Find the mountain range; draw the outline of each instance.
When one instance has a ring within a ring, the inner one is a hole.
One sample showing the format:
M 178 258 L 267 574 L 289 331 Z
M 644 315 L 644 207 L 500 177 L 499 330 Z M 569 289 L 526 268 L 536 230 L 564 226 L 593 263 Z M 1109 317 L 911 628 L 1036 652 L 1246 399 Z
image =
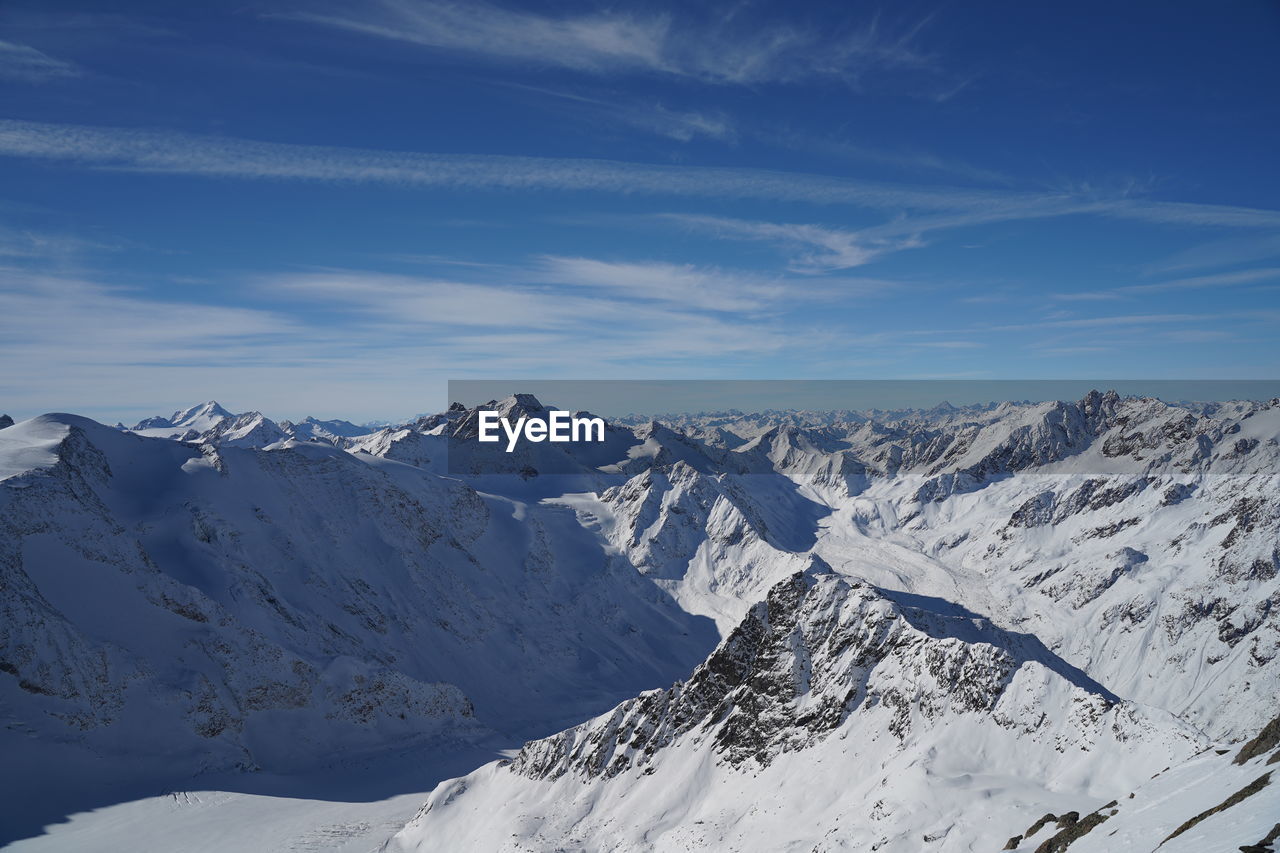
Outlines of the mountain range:
M 717 413 L 613 420 L 601 444 L 520 446 L 497 470 L 467 451 L 479 409 L 538 418 L 548 407 L 526 394 L 374 428 L 337 420 L 273 421 L 256 412 L 234 414 L 212 402 L 123 428 L 56 413 L 0 427 L 0 738 L 20 769 L 3 791 L 5 839 L 31 849 L 75 848 L 56 823 L 68 816 L 203 779 L 313 774 L 390 755 L 463 755 L 489 744 L 507 752 L 426 781 L 420 810 L 342 837 L 395 850 L 1212 850 L 1271 849 L 1280 801 L 1268 768 L 1280 755 L 1280 400 L 1184 404 L 1096 391 L 1077 401 L 1011 402 L 905 411 Z M 145 827 L 124 827 L 135 849 L 149 849 Z

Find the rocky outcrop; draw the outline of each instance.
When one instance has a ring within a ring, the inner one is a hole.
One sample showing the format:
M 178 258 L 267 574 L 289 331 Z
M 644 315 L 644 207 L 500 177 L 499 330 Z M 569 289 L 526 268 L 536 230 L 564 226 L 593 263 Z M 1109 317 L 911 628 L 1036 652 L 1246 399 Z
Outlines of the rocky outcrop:
M 569 774 L 585 779 L 612 777 L 648 762 L 684 735 L 706 743 L 730 765 L 767 767 L 779 754 L 807 749 L 861 710 L 886 709 L 891 713 L 888 730 L 902 740 L 915 728 L 953 714 L 991 714 L 1011 725 L 1036 727 L 1036 723 L 1005 716 L 997 709 L 1015 671 L 1025 665 L 1047 668 L 1078 686 L 1079 710 L 1098 718 L 1114 704 L 1114 698 L 1028 640 L 1007 635 L 975 615 L 933 600 L 887 594 L 873 587 L 838 576 L 818 560 L 808 569 L 777 584 L 690 678 L 667 689 L 645 693 L 597 719 L 550 738 L 527 744 L 511 764 L 512 771 L 533 778 L 557 778 Z

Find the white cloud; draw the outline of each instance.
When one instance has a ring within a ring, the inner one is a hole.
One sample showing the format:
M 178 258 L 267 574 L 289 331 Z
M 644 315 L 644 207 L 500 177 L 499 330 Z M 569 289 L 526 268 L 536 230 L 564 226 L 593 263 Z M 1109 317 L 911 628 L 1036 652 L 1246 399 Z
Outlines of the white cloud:
M 1184 290 L 1225 287 L 1243 284 L 1248 284 L 1280 278 L 1280 268 L 1261 268 L 1255 269 L 1183 278 L 1141 285 L 1134 285 L 1117 288 L 1118 292 L 1129 294 L 1145 294 Z
M 912 344 L 914 346 L 932 349 L 956 350 L 967 349 L 975 349 L 984 348 L 986 344 L 979 341 L 967 340 L 941 340 L 928 342 L 918 341 Z
M 407 2 L 400 0 L 377 0 L 359 7 L 343 8 L 335 14 L 300 12 L 277 16 L 336 28 L 360 34 L 424 46 L 497 58 L 591 71 L 639 69 L 668 70 L 663 54 L 670 24 L 665 18 L 640 19 L 634 16 L 609 12 L 573 17 L 555 18 L 528 12 L 501 9 L 485 3 Z
M 917 234 L 896 238 L 880 235 L 878 229 L 859 231 L 840 230 L 809 224 L 785 224 L 747 221 L 721 217 L 674 214 L 667 214 L 664 218 L 719 235 L 736 239 L 755 240 L 783 245 L 798 251 L 790 264 L 792 271 L 812 274 L 852 268 L 866 264 L 885 254 L 925 245 Z
M 59 263 L 64 263 L 84 253 L 94 251 L 117 251 L 122 245 L 96 242 L 64 234 L 57 234 L 24 229 L 13 229 L 0 225 L 0 258 L 8 258 Z
M 705 137 L 723 141 L 733 140 L 737 134 L 732 120 L 723 112 L 705 112 L 673 110 L 656 103 L 622 110 L 616 113 L 621 120 L 637 128 L 683 142 L 688 142 L 698 137 Z
M 1207 323 L 1221 321 L 1255 322 L 1273 324 L 1280 320 L 1280 311 L 1234 311 L 1211 313 L 1174 313 L 1117 315 L 1067 319 L 1056 319 L 1024 324 L 996 325 L 987 328 L 996 331 L 1023 331 L 1050 328 L 1077 329 L 1100 328 L 1141 327 L 1151 325 L 1164 326 L 1182 324 L 1201 327 Z
M 1208 242 L 1186 248 L 1160 261 L 1147 266 L 1144 271 L 1149 274 L 1174 273 L 1195 269 L 1227 266 L 1280 256 L 1280 232 L 1261 236 L 1236 237 Z
M 613 123 L 624 124 L 650 133 L 684 142 L 703 137 L 724 141 L 736 140 L 737 131 L 731 118 L 724 112 L 690 111 L 671 109 L 656 101 L 623 102 L 617 98 L 594 97 L 577 93 L 524 84 L 505 84 L 510 88 L 534 93 L 574 105 L 586 104 L 591 115 Z
M 709 112 L 687 111 L 670 109 L 659 103 L 641 103 L 629 105 L 599 101 L 595 101 L 602 116 L 614 122 L 625 124 L 637 129 L 681 142 L 689 142 L 700 137 L 722 141 L 734 141 L 737 134 L 733 121 L 723 112 Z
M 12 268 L 0 269 L 0 336 L 6 348 L 50 345 L 95 362 L 104 359 L 139 360 L 218 359 L 217 348 L 229 341 L 265 340 L 296 328 L 290 321 L 274 313 L 253 309 L 150 299 L 134 291 L 110 287 L 85 279 L 32 273 Z
M 917 187 L 771 170 L 668 166 L 606 160 L 487 155 L 429 154 L 258 142 L 230 138 L 42 123 L 0 119 L 0 155 L 49 159 L 93 167 L 155 173 L 270 180 L 292 180 L 427 187 L 463 187 L 514 190 L 554 190 L 801 201 L 823 204 L 848 204 L 881 209 L 972 210 L 993 208 L 1027 210 L 1045 201 L 1034 195 L 1013 196 L 975 190 Z
M 432 405 L 405 401 L 405 388 L 442 387 L 444 379 L 470 375 L 613 376 L 714 375 L 711 370 L 753 370 L 782 358 L 809 359 L 892 346 L 896 334 L 909 343 L 930 332 L 847 336 L 837 327 L 820 329 L 794 309 L 797 301 L 832 297 L 813 280 L 777 280 L 661 263 L 624 263 L 547 256 L 524 269 L 505 268 L 475 271 L 489 278 L 477 283 L 333 268 L 248 278 L 236 305 L 186 301 L 75 277 L 0 268 L 0 363 L 26 366 L 5 376 L 4 406 L 16 415 L 69 408 L 92 415 L 104 412 L 123 419 L 172 410 L 183 402 L 222 396 L 256 407 L 269 406 L 275 416 L 301 417 L 325 401 L 343 400 L 343 416 L 409 415 Z M 831 288 L 856 288 L 858 281 L 830 280 Z M 225 297 L 237 293 L 234 285 L 218 287 Z
M 0 79 L 6 79 L 37 83 L 79 76 L 80 72 L 73 64 L 50 56 L 30 46 L 0 40 Z
M 677 359 L 717 352 L 766 350 L 788 345 L 781 331 L 768 328 L 754 313 L 768 306 L 754 281 L 740 282 L 727 275 L 657 264 L 613 264 L 582 259 L 545 258 L 532 270 L 503 275 L 501 282 L 465 282 L 357 271 L 326 270 L 266 277 L 262 282 L 266 291 L 306 300 L 311 306 L 336 305 L 380 339 L 428 334 L 436 344 L 448 344 L 452 357 L 464 355 L 467 342 L 525 335 L 538 336 L 564 360 L 584 352 L 603 360 L 641 355 Z M 702 297 L 682 289 L 706 284 Z
M 708 310 L 739 313 L 764 310 L 786 294 L 786 283 L 768 277 L 726 272 L 718 269 L 657 262 L 611 262 L 587 258 L 546 256 L 540 259 L 533 273 L 537 280 L 609 293 L 641 301 L 658 301 Z
M 659 165 L 604 160 L 482 155 L 445 155 L 257 142 L 228 138 L 6 120 L 0 120 L 0 155 L 47 159 L 96 168 L 245 179 L 318 181 L 338 183 L 528 191 L 544 189 L 715 198 L 745 198 L 845 205 L 892 211 L 932 211 L 937 215 L 905 217 L 859 232 L 870 241 L 916 236 L 934 230 L 965 227 L 1000 221 L 1082 215 L 1134 218 L 1180 225 L 1195 224 L 1228 227 L 1280 227 L 1280 211 L 1223 206 L 1083 198 L 1066 193 L 1035 193 L 894 184 L 771 170 Z
M 1103 290 L 1059 293 L 1054 295 L 1055 299 L 1066 301 L 1096 301 L 1120 299 L 1125 297 L 1190 290 L 1223 288 L 1273 280 L 1280 278 L 1280 268 L 1258 268 L 1253 269 L 1182 278 L 1146 284 L 1122 286 Z
M 909 353 L 952 352 L 949 362 L 995 342 L 996 332 L 1094 329 L 1151 329 L 1179 340 L 1202 340 L 1207 331 L 1249 327 L 1266 331 L 1280 319 L 1275 312 L 1182 313 L 1058 319 L 1017 326 L 862 331 L 862 316 L 840 311 L 827 318 L 796 309 L 796 300 L 829 297 L 820 289 L 857 286 L 857 279 L 764 279 L 711 268 L 553 257 L 536 259 L 530 268 L 476 271 L 490 280 L 474 282 L 330 269 L 261 276 L 244 282 L 254 302 L 229 305 L 180 301 L 78 278 L 0 269 L 0 363 L 27 365 L 27 369 L 6 374 L 4 407 L 21 416 L 53 408 L 129 420 L 214 396 L 230 406 L 268 408 L 276 418 L 330 413 L 349 417 L 402 416 L 438 407 L 440 393 L 445 379 L 471 376 L 636 378 L 739 376 L 771 366 L 801 363 L 838 372 L 879 357 L 883 369 L 894 369 Z
M 26 365 L 26 369 L 6 374 L 4 407 L 19 415 L 54 409 L 141 415 L 170 410 L 182 400 L 224 396 L 260 407 L 269 402 L 277 416 L 302 416 L 319 401 L 344 400 L 344 416 L 408 415 L 432 407 L 426 402 L 405 403 L 405 388 L 442 387 L 445 379 L 465 375 L 578 375 L 585 364 L 593 375 L 660 375 L 663 369 L 685 369 L 709 359 L 755 362 L 781 350 L 797 351 L 809 345 L 772 321 L 628 297 L 621 292 L 576 295 L 544 286 L 454 282 L 354 271 L 325 271 L 261 277 L 251 291 L 272 309 L 169 300 L 88 280 L 0 269 L 0 363 Z
M 858 75 L 874 69 L 932 69 L 935 61 L 913 45 L 921 25 L 894 33 L 874 19 L 855 31 L 839 35 L 780 22 L 746 28 L 725 18 L 699 23 L 663 15 L 607 10 L 583 14 L 552 15 L 500 7 L 483 2 L 456 3 L 445 0 L 376 0 L 370 3 L 335 8 L 332 12 L 299 11 L 275 16 L 497 62 L 511 62 L 591 73 L 647 73 L 689 78 L 717 84 L 752 84 L 789 81 L 825 76 L 854 81 Z
M 892 149 L 880 149 L 854 143 L 841 138 L 771 128 L 752 134 L 759 140 L 772 146 L 792 150 L 819 154 L 824 156 L 867 163 L 882 167 L 887 166 L 902 172 L 917 173 L 937 173 L 980 183 L 1009 186 L 1014 182 L 1008 175 L 951 158 L 945 158 L 931 152 L 898 146 Z

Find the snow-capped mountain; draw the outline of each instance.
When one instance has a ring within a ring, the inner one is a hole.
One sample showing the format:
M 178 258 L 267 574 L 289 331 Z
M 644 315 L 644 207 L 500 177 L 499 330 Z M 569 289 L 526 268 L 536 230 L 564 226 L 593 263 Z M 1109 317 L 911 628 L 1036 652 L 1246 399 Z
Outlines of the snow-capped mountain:
M 119 761 L 161 763 L 169 776 L 231 766 L 297 769 L 340 754 L 439 737 L 467 738 L 491 729 L 525 735 L 550 730 L 688 669 L 715 640 L 709 621 L 685 613 L 578 525 L 572 511 L 479 494 L 465 484 L 389 460 L 298 441 L 275 442 L 270 450 L 184 443 L 123 433 L 74 415 L 47 415 L 8 427 L 0 437 L 0 565 L 5 592 L 0 621 L 0 691 L 7 737 L 30 738 L 50 749 L 73 749 Z
M 686 610 L 715 618 L 722 631 L 728 631 L 780 576 L 805 567 L 807 552 L 814 546 L 817 523 L 830 509 L 801 495 L 794 482 L 777 473 L 740 477 L 700 472 L 682 459 L 667 467 L 656 466 L 602 492 L 597 519 L 607 540 L 626 554 L 637 570 L 671 593 Z
M 564 845 L 590 850 L 793 849 L 941 850 L 998 849 L 991 816 L 1026 814 L 1028 802 L 1074 804 L 1096 792 L 1134 785 L 1173 762 L 1187 759 L 1204 745 L 1200 735 L 1168 714 L 1124 703 L 1029 639 L 1001 631 L 979 616 L 924 597 L 894 595 L 834 573 L 820 562 L 774 586 L 689 679 L 664 690 L 648 692 L 576 728 L 526 745 L 515 758 L 438 786 L 421 812 L 389 845 L 394 850 L 478 849 L 493 850 L 550 849 Z
M 190 440 L 214 429 L 227 420 L 235 417 L 215 401 L 210 401 L 175 412 L 168 417 L 157 416 L 143 420 L 130 429 L 131 431 L 150 436 Z
M 297 423 L 282 420 L 279 425 L 282 430 L 293 437 L 304 440 L 318 440 L 338 445 L 339 439 L 360 437 L 376 431 L 368 426 L 360 426 L 341 419 L 320 420 L 313 417 L 308 417 Z
M 171 417 L 156 416 L 143 420 L 127 430 L 144 436 L 175 439 L 180 441 L 205 444 L 263 448 L 291 438 L 342 446 L 349 440 L 368 435 L 374 431 L 339 419 L 323 421 L 310 416 L 297 423 L 286 421 L 276 422 L 255 411 L 234 415 L 213 400 L 174 413 Z
M 609 424 L 601 444 L 524 444 L 510 454 L 474 450 L 478 412 L 544 418 L 549 407 L 525 394 L 364 432 L 345 421 L 280 422 L 207 403 L 121 432 L 72 415 L 47 415 L 0 430 L 0 561 L 6 592 L 0 631 L 0 692 L 9 740 L 21 733 L 24 756 L 74 748 L 184 768 L 305 766 L 321 742 L 328 757 L 433 740 L 464 744 L 495 732 L 533 739 L 513 760 L 440 785 L 393 846 L 411 849 L 998 849 L 1018 833 L 1040 845 L 1065 832 L 1081 850 L 1123 827 L 1126 851 L 1156 826 L 1240 780 L 1213 751 L 1252 737 L 1274 718 L 1280 671 L 1280 400 L 1189 405 L 1094 392 L 1077 401 L 999 404 L 884 413 L 724 413 Z M 1205 773 L 1205 795 L 1158 787 L 1161 778 L 1194 779 Z M 1123 798 L 1147 790 L 1170 808 L 1127 811 Z M 1266 792 L 1240 806 L 1251 815 L 1271 802 Z M 1024 831 L 1050 811 L 1053 830 Z
M 684 606 L 699 613 L 735 615 L 790 568 L 797 552 L 812 550 L 838 566 L 860 557 L 877 583 L 951 598 L 983 612 L 997 613 L 1007 626 L 1033 632 L 1069 660 L 1126 696 L 1184 713 L 1217 737 L 1241 737 L 1269 720 L 1269 697 L 1279 689 L 1275 660 L 1280 644 L 1280 584 L 1276 582 L 1280 535 L 1280 403 L 1227 406 L 1208 416 L 1154 401 L 1093 393 L 1079 402 L 997 406 L 997 420 L 947 429 L 864 424 L 847 431 L 775 427 L 733 450 L 732 471 L 756 469 L 762 461 L 821 511 L 805 511 L 803 499 L 784 514 L 802 534 L 782 544 L 765 542 L 747 555 L 758 534 L 734 549 L 741 525 L 728 509 L 661 513 L 664 496 L 693 476 L 687 465 L 641 475 L 603 496 L 615 513 L 602 525 L 640 567 L 666 560 L 662 575 Z M 760 497 L 775 483 L 767 476 L 711 475 L 719 489 Z M 782 491 L 757 502 L 777 507 Z

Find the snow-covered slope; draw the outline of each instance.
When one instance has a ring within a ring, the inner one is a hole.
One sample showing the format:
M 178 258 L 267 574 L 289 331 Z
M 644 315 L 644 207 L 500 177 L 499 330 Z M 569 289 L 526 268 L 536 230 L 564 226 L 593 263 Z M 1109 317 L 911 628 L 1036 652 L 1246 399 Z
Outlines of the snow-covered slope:
M 806 554 L 815 543 L 817 521 L 831 510 L 801 495 L 794 482 L 779 474 L 738 475 L 702 473 L 681 459 L 668 467 L 653 467 L 600 495 L 600 515 L 608 521 L 602 530 L 615 547 L 621 548 L 638 570 L 670 591 L 687 610 L 715 617 L 723 633 L 728 631 L 775 581 L 807 565 Z
M 857 557 L 880 571 L 875 582 L 947 597 L 997 616 L 1006 627 L 1035 633 L 1061 655 L 1122 695 L 1175 710 L 1220 737 L 1243 737 L 1270 718 L 1271 697 L 1280 692 L 1280 446 L 1280 401 L 1190 409 L 1153 400 L 1096 393 L 1074 403 L 1002 404 L 981 413 L 982 420 L 856 425 L 849 428 L 777 426 L 732 450 L 753 460 L 734 469 L 757 467 L 761 459 L 797 485 L 799 495 L 831 509 L 806 519 L 802 511 L 790 514 L 821 555 L 837 566 Z M 667 576 L 698 579 L 696 589 L 680 584 L 681 604 L 700 613 L 735 613 L 723 594 L 747 600 L 788 568 L 788 548 L 771 558 L 676 545 L 699 542 L 702 535 L 659 515 L 636 537 L 635 524 L 615 499 L 607 502 L 623 517 L 613 541 L 643 564 L 653 541 L 689 561 L 684 572 L 667 557 Z M 756 586 L 740 584 L 745 565 Z M 745 477 L 745 490 L 769 480 Z M 703 527 L 714 539 L 717 525 Z
M 234 765 L 294 769 L 343 753 L 442 736 L 468 737 L 489 728 L 526 735 L 549 731 L 686 671 L 715 641 L 709 621 L 687 614 L 578 525 L 570 509 L 481 495 L 463 483 L 375 457 L 302 442 L 276 443 L 271 450 L 199 446 L 123 433 L 77 416 L 49 414 L 0 431 L 0 696 L 7 730 L 129 761 L 162 757 L 173 774 Z
M 1168 714 L 1119 701 L 1028 637 L 1004 633 L 979 616 L 931 599 L 896 595 L 835 574 L 819 561 L 776 585 L 687 681 L 625 701 L 611 712 L 553 737 L 527 744 L 516 757 L 438 786 L 419 815 L 389 845 L 395 850 L 878 850 L 891 851 L 999 849 L 992 816 L 1029 815 L 1126 790 L 1170 763 L 1188 758 L 1203 746 L 1202 738 Z
M 1074 853 L 1111 853 L 1115 851 L 1159 851 L 1166 853 L 1270 853 L 1280 841 L 1280 779 L 1273 778 L 1280 769 L 1280 716 L 1241 749 L 1207 749 L 1188 760 L 1165 768 L 1124 796 L 1119 796 L 1088 811 L 1074 811 L 1063 814 L 1047 813 L 1007 841 L 1004 849 L 1036 853 L 1052 853 L 1068 849 Z
M 1117 401 L 1087 443 L 1065 431 L 1031 440 L 1044 421 L 995 441 L 976 435 L 949 470 L 926 463 L 928 473 L 875 481 L 853 504 L 853 523 L 874 535 L 930 556 L 946 567 L 980 576 L 1007 625 L 1035 633 L 1059 653 L 1120 693 L 1185 714 L 1216 736 L 1243 737 L 1269 720 L 1271 699 L 1280 689 L 1280 580 L 1280 451 L 1280 407 L 1273 403 L 1223 421 L 1193 416 L 1152 401 Z M 1019 469 L 1008 460 L 1029 456 L 1049 461 Z
M 319 742 L 336 754 L 497 730 L 538 737 L 510 766 L 485 768 L 433 794 L 431 807 L 396 843 L 425 850 L 479 844 L 600 849 L 787 849 L 996 849 L 1047 811 L 1087 814 L 1210 744 L 1249 738 L 1274 716 L 1280 667 L 1280 401 L 1182 405 L 1095 392 L 1076 402 L 1020 403 L 888 413 L 728 413 L 609 426 L 602 445 L 528 445 L 496 456 L 470 452 L 479 410 L 539 418 L 547 407 L 526 394 L 359 434 L 199 406 L 128 433 L 68 415 L 45 416 L 0 430 L 0 564 L 6 591 L 0 628 L 0 739 L 31 735 L 26 756 L 64 747 L 170 759 L 185 772 L 203 766 L 300 767 Z M 745 641 L 751 662 L 731 685 L 713 678 Z M 470 827 L 472 808 L 498 816 Z
M 138 423 L 130 430 L 146 436 L 191 440 L 213 430 L 227 420 L 236 417 L 214 401 L 209 401 L 176 412 L 169 417 L 156 416 Z

